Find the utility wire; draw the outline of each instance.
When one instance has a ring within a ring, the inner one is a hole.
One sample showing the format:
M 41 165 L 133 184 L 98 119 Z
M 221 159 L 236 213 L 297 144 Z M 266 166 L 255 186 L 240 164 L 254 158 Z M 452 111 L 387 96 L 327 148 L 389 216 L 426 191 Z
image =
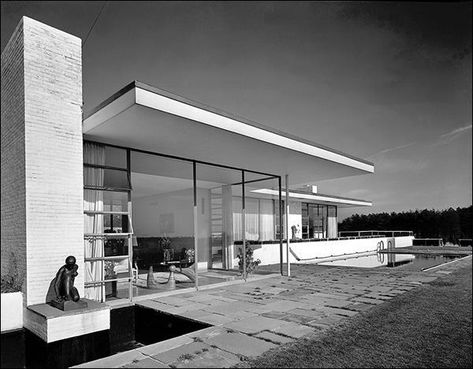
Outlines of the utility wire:
M 91 33 L 97 22 L 105 7 L 108 2 L 109 1 L 105 1 L 100 10 L 92 25 L 87 34 L 82 45 L 82 48 L 84 48 L 89 36 Z

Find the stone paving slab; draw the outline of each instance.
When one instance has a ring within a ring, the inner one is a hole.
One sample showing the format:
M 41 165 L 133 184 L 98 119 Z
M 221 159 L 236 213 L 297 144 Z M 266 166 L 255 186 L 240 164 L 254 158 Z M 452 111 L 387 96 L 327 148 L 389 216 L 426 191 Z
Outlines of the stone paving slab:
M 162 367 L 168 365 L 175 367 L 228 367 L 238 364 L 241 357 L 253 357 L 275 347 L 305 336 L 318 336 L 351 316 L 358 314 L 421 285 L 433 281 L 447 271 L 453 271 L 458 266 L 450 264 L 430 272 L 414 272 L 391 269 L 381 270 L 303 265 L 294 265 L 292 277 L 274 277 L 221 287 L 142 301 L 136 304 L 150 308 L 180 315 L 192 319 L 209 323 L 213 326 L 172 339 L 125 352 L 93 362 L 82 364 L 82 367 Z
M 152 358 L 146 358 L 144 359 L 129 363 L 121 367 L 122 368 L 169 368 L 171 367 L 158 361 Z
M 254 337 L 258 338 L 278 344 L 284 344 L 289 343 L 294 341 L 294 339 L 288 337 L 273 333 L 273 332 L 264 331 L 255 335 Z
M 274 319 L 262 316 L 256 316 L 254 317 L 224 324 L 224 327 L 230 329 L 244 333 L 249 334 L 254 334 L 266 330 L 270 330 L 282 326 L 288 323 L 282 321 L 278 319 Z
M 237 320 L 237 317 L 231 317 L 218 314 L 208 313 L 205 315 L 199 316 L 197 319 L 201 322 L 202 322 L 213 325 L 222 325 Z
M 290 323 L 285 325 L 278 328 L 271 330 L 275 333 L 294 338 L 300 338 L 304 336 L 313 332 L 313 329 L 309 327 L 295 323 Z
M 277 345 L 240 333 L 226 333 L 206 340 L 203 342 L 220 349 L 238 355 L 242 355 L 246 357 L 256 357 L 273 348 L 277 347 Z
M 131 350 L 124 352 L 120 353 L 104 358 L 88 362 L 73 367 L 76 368 L 115 368 L 120 367 L 133 362 L 138 362 L 148 357 L 136 350 Z
M 307 306 L 307 304 L 303 302 L 289 301 L 276 301 L 265 305 L 264 308 L 267 311 L 272 311 L 285 312 L 293 309 L 302 307 Z
M 153 358 L 158 360 L 166 364 L 169 364 L 179 360 L 185 357 L 192 357 L 199 353 L 201 353 L 204 349 L 207 350 L 211 347 L 209 345 L 202 342 L 190 342 L 192 343 L 185 344 L 152 356 Z
M 184 345 L 194 342 L 194 339 L 188 335 L 185 335 L 177 337 L 165 341 L 159 342 L 141 347 L 135 350 L 144 355 L 149 356 L 153 356 Z
M 190 359 L 183 360 L 172 363 L 172 367 L 181 368 L 214 368 L 231 367 L 237 364 L 241 361 L 239 357 L 231 353 L 221 350 L 217 348 L 210 347 L 209 349 L 204 351 Z

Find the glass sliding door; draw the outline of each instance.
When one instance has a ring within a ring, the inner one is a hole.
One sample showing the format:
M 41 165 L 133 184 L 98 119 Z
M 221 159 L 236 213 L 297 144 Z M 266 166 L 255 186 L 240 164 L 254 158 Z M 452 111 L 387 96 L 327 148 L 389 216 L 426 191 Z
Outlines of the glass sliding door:
M 133 296 L 139 296 L 146 295 L 168 290 L 191 287 L 195 287 L 195 275 L 194 271 L 196 259 L 194 247 L 194 202 L 193 179 L 193 162 L 132 151 L 131 156 L 131 181 L 134 189 L 131 194 L 133 207 L 132 212 L 134 230 L 133 261 Z

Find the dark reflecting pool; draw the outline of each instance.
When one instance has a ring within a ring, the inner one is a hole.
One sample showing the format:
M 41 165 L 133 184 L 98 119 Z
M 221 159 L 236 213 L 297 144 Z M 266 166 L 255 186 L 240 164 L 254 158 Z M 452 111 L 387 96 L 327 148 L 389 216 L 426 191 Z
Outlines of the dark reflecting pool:
M 111 310 L 111 329 L 47 344 L 41 339 L 25 329 L 1 335 L 1 368 L 63 368 L 94 360 L 139 347 L 158 342 L 208 327 L 210 325 L 138 306 L 131 306 Z
M 362 256 L 351 258 L 347 257 L 346 259 L 318 263 L 319 265 L 336 266 L 358 267 L 363 268 L 390 267 L 401 268 L 406 270 L 421 271 L 465 256 L 467 255 L 442 255 L 420 254 L 404 254 L 382 253 L 374 253 L 376 254 Z

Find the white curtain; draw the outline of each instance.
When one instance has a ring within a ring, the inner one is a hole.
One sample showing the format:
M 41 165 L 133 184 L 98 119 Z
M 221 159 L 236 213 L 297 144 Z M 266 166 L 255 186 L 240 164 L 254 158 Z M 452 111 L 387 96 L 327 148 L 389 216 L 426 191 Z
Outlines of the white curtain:
M 274 204 L 272 200 L 265 199 L 245 198 L 245 206 L 246 214 L 245 223 L 245 234 L 246 240 L 261 241 L 274 240 L 276 239 L 275 230 L 275 219 Z M 233 224 L 234 240 L 241 240 L 242 234 L 241 209 L 242 204 L 241 197 L 233 197 Z
M 273 200 L 264 199 L 260 199 L 260 241 L 276 240 L 275 231 L 275 218 L 274 205 Z
M 104 146 L 92 143 L 84 143 L 84 162 L 90 164 L 105 165 L 105 150 Z M 84 190 L 84 210 L 100 211 L 104 211 L 103 196 L 103 191 L 89 190 Z M 104 233 L 104 220 L 102 214 L 84 214 L 84 233 Z M 95 238 L 85 238 L 85 258 L 104 257 L 104 239 L 100 237 Z M 103 261 L 85 262 L 85 281 L 90 282 L 104 279 L 104 265 Z M 104 169 L 98 168 L 84 167 L 84 174 L 85 184 L 93 186 L 104 186 Z M 104 295 L 104 285 L 98 285 L 94 287 L 85 288 L 85 297 L 97 301 L 103 301 Z
M 232 200 L 233 225 L 233 239 L 236 240 L 242 240 L 242 201 L 241 197 L 233 197 Z
M 329 216 L 327 219 L 327 228 L 328 238 L 336 238 L 337 236 L 338 231 L 337 227 L 338 227 L 337 221 L 337 217 L 335 217 Z
M 245 236 L 246 240 L 256 241 L 260 239 L 259 228 L 259 203 L 258 199 L 250 198 L 247 197 L 245 200 L 245 215 L 246 213 L 245 222 L 245 232 L 246 230 Z

